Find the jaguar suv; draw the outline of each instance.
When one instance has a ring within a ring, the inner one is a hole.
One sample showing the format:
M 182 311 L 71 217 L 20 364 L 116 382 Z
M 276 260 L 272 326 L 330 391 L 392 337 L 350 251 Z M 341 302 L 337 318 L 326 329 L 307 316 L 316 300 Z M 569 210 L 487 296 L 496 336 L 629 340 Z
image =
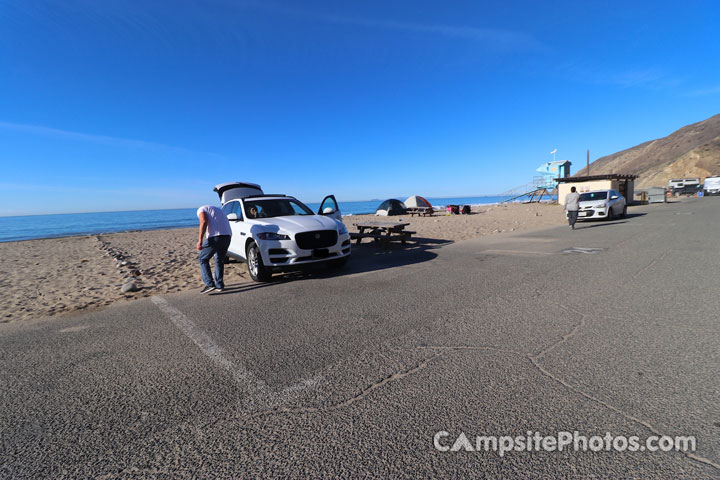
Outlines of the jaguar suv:
M 296 198 L 278 194 L 266 195 L 258 184 L 235 182 L 218 185 L 213 189 L 219 195 L 223 210 L 230 221 L 232 237 L 227 256 L 247 263 L 249 273 L 253 280 L 260 282 L 270 281 L 272 273 L 295 270 L 309 264 L 326 263 L 334 267 L 342 267 L 351 254 L 350 236 L 345 226 L 335 197 L 331 194 L 324 199 L 317 214 Z

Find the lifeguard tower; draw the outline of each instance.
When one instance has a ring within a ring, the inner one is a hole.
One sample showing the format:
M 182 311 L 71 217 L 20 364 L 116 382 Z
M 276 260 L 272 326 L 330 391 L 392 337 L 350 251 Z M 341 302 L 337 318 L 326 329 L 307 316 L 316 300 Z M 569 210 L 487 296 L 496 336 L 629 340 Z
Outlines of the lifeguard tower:
M 528 198 L 522 203 L 533 203 L 541 201 L 544 196 L 549 195 L 558 188 L 558 178 L 564 178 L 569 177 L 571 162 L 567 160 L 546 162 L 535 170 L 540 174 L 533 177 L 533 183 L 519 187 L 505 193 L 512 196 L 503 202 L 517 201 L 524 197 Z M 552 154 L 556 153 L 553 150 Z
M 559 161 L 554 161 L 546 162 L 536 169 L 541 175 L 534 177 L 534 183 L 537 188 L 544 188 L 548 190 L 556 190 L 558 183 L 556 179 L 570 177 L 570 172 L 571 162 L 567 160 L 561 160 Z

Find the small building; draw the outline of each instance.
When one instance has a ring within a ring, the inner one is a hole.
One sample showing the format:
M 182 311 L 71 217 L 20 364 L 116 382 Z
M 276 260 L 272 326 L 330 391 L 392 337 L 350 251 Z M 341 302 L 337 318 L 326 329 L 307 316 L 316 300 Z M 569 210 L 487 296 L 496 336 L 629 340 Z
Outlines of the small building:
M 634 193 L 634 182 L 638 175 L 613 174 L 606 174 L 602 175 L 596 175 L 576 177 L 565 177 L 557 179 L 558 185 L 558 201 L 561 205 L 565 205 L 565 197 L 570 192 L 570 188 L 574 186 L 579 193 L 583 193 L 598 190 L 615 190 L 625 197 L 628 204 L 633 203 Z

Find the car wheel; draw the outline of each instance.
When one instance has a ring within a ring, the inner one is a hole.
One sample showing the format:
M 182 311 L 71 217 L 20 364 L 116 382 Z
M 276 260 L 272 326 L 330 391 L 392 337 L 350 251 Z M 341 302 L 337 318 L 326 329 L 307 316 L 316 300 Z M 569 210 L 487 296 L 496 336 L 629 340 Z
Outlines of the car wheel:
M 252 242 L 247 246 L 246 253 L 248 272 L 253 280 L 259 282 L 266 282 L 270 280 L 272 275 L 264 265 L 262 259 L 258 246 L 255 242 Z
M 330 268 L 335 269 L 339 269 L 345 266 L 350 257 L 349 255 L 338 259 L 331 260 L 329 263 Z
M 609 206 L 607 215 L 606 219 L 609 221 L 611 221 L 615 218 L 614 217 L 613 211 L 611 206 L 610 208 Z
M 626 218 L 627 214 L 627 207 L 626 204 L 623 208 L 622 215 L 623 218 Z

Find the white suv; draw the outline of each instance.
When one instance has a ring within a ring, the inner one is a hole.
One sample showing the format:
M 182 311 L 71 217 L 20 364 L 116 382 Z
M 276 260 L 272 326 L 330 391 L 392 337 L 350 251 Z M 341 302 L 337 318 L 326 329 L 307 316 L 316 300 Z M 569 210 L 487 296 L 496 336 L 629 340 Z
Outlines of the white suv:
M 337 268 L 345 264 L 350 255 L 350 238 L 334 196 L 330 195 L 324 199 L 317 214 L 297 199 L 286 195 L 265 195 L 258 184 L 234 182 L 218 185 L 213 189 L 220 197 L 222 208 L 230 221 L 232 236 L 228 256 L 248 263 L 249 272 L 253 280 L 261 282 L 269 281 L 273 272 L 296 270 L 304 265 L 325 262 Z
M 710 176 L 705 179 L 704 184 L 704 195 L 720 195 L 720 176 Z

